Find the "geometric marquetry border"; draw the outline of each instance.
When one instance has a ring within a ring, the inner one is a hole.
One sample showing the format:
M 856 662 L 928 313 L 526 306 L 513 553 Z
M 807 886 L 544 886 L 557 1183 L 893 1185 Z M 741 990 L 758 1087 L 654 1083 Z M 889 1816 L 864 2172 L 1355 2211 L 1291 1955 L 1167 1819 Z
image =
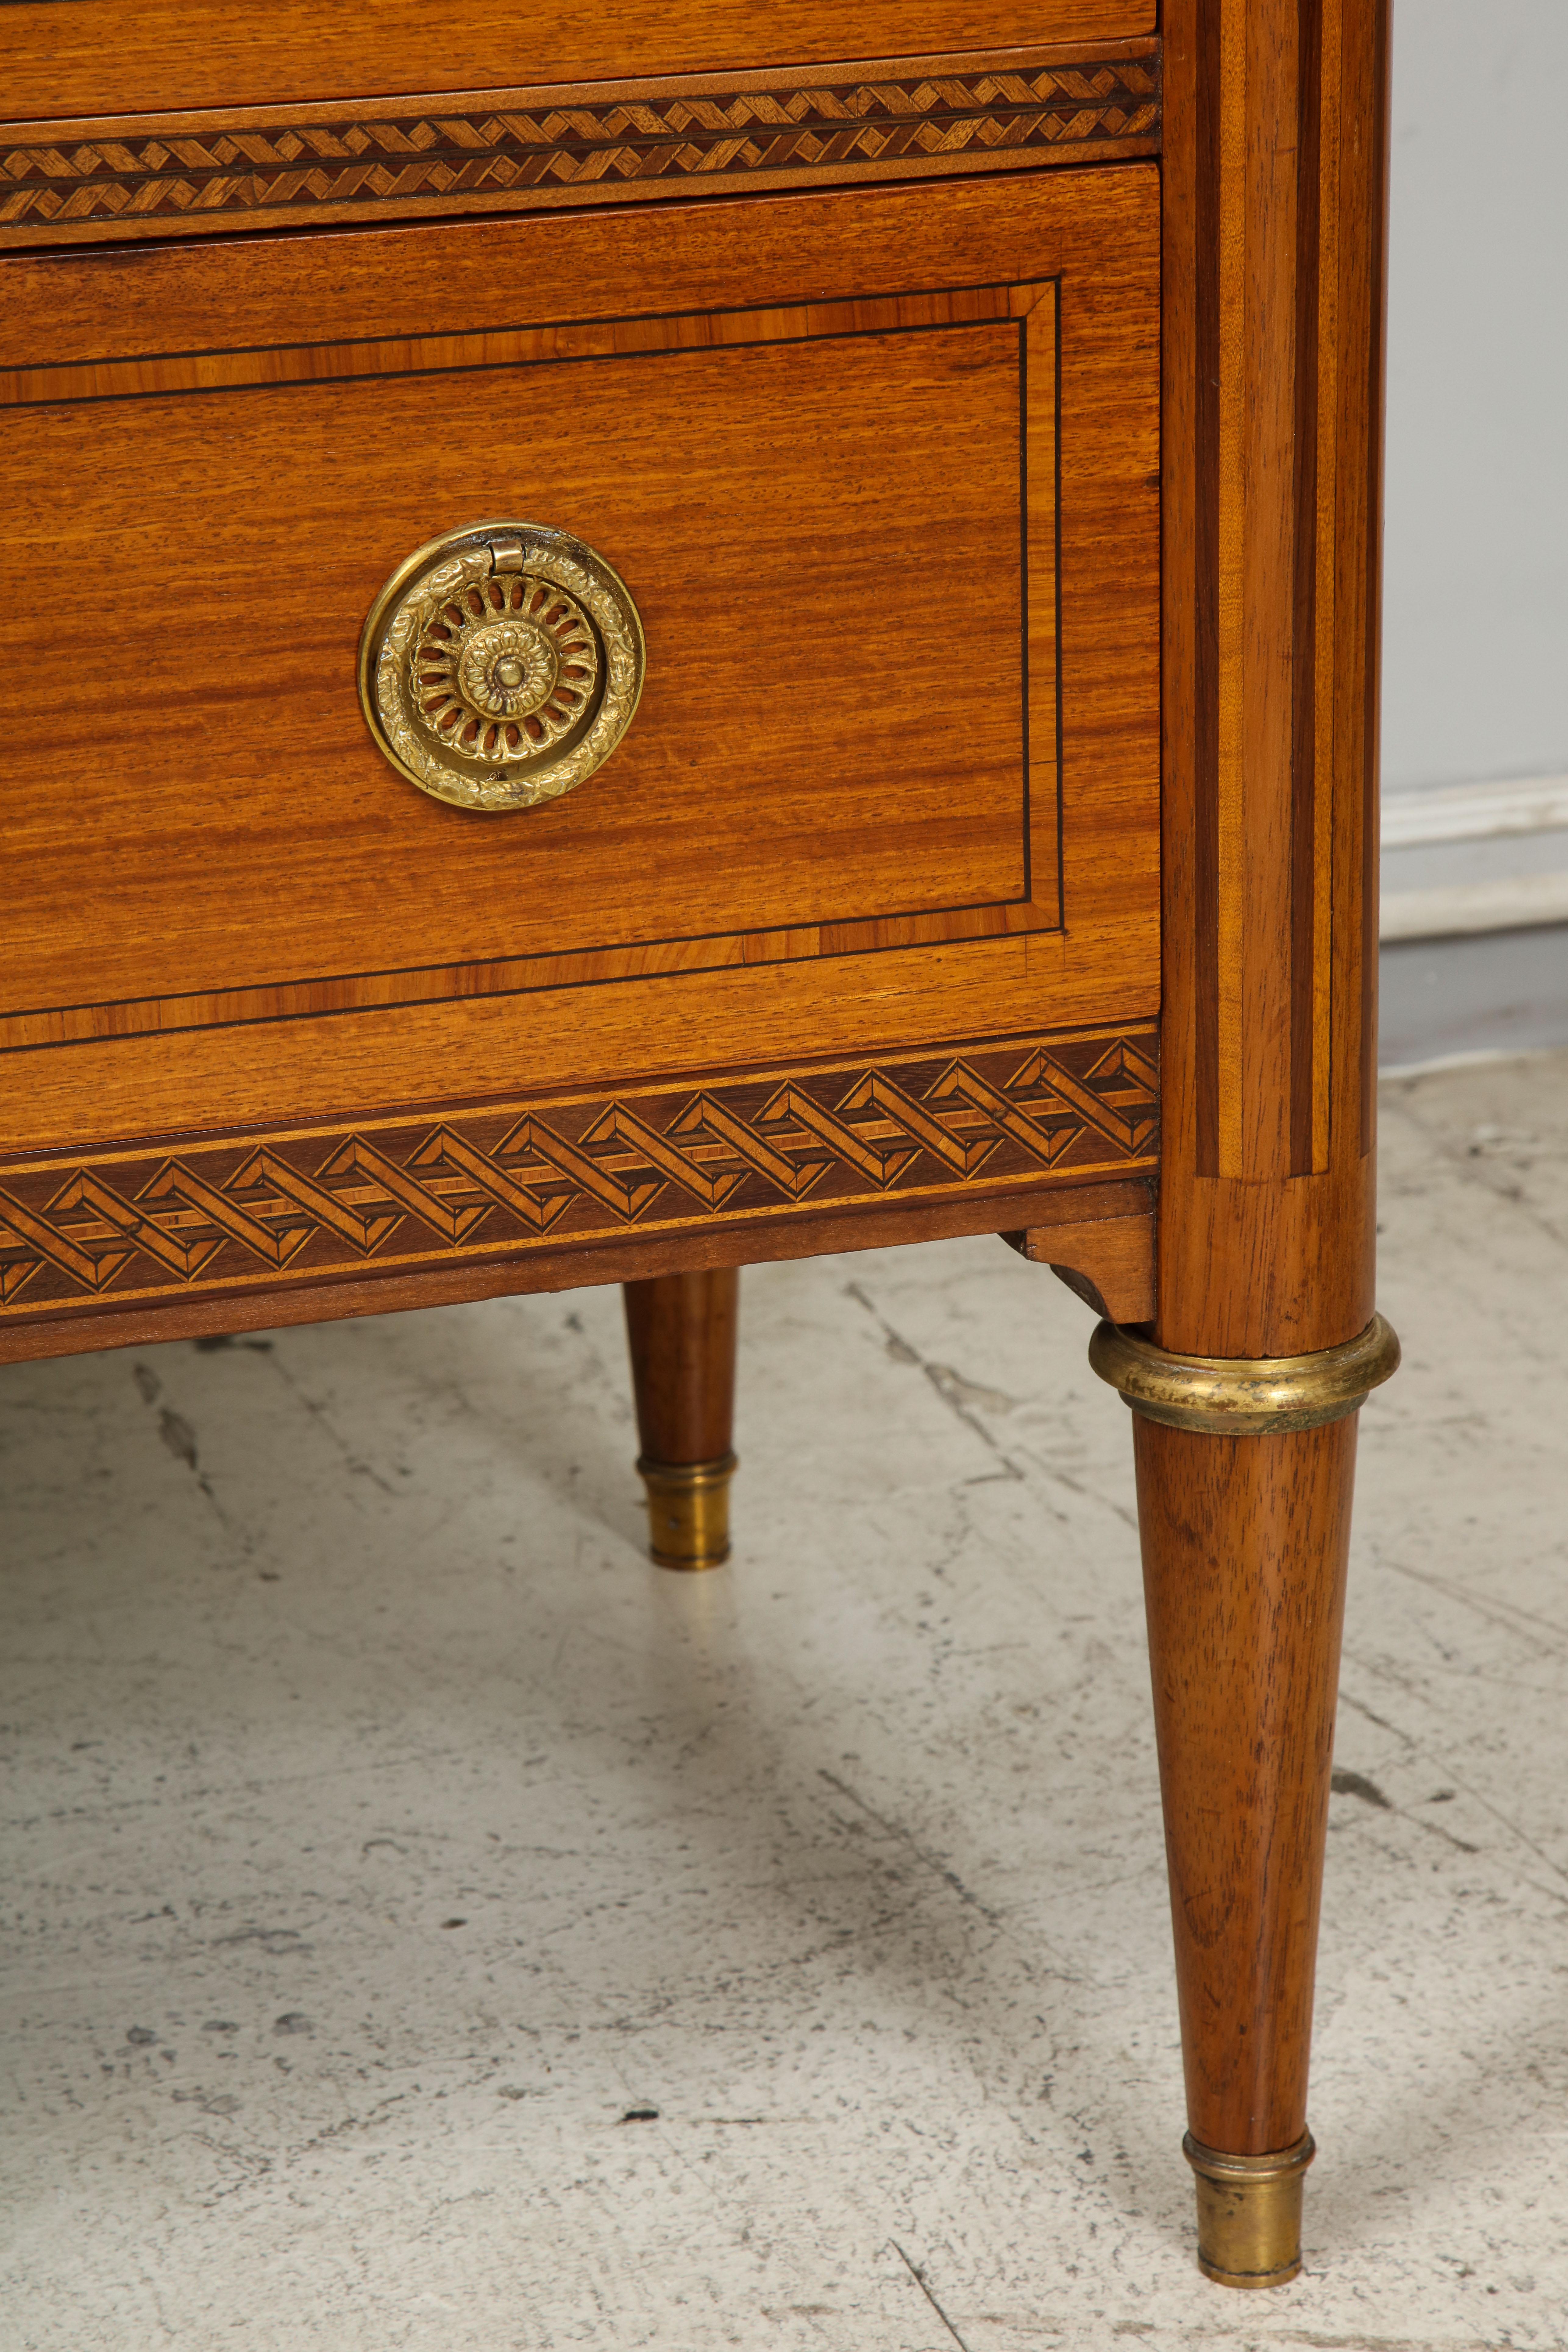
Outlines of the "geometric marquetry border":
M 661 196 L 684 190 L 893 175 L 1150 154 L 1158 146 L 1161 68 L 1152 41 L 1117 46 L 1140 52 L 1023 60 L 909 60 L 754 76 L 684 77 L 605 93 L 592 87 L 496 92 L 484 99 L 419 98 L 318 107 L 112 119 L 58 125 L 14 124 L 0 130 L 0 239 L 10 245 L 49 236 L 155 235 L 312 218 L 349 219 Z
M 145 1302 L 509 1256 L 635 1232 L 665 1234 L 896 1198 L 931 1200 L 977 1188 L 1035 1187 L 1155 1171 L 1158 1150 L 1157 1033 L 1143 1024 L 681 1082 L 279 1131 L 34 1160 L 0 1168 L 0 1321 L 12 1324 L 89 1305 Z

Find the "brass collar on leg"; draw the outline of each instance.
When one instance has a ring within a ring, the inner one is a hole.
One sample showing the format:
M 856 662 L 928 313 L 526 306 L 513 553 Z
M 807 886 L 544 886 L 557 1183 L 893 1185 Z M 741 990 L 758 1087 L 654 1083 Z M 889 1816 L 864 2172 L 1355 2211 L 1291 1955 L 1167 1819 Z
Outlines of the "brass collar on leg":
M 1310 1354 L 1267 1359 L 1223 1359 L 1184 1356 L 1163 1349 L 1140 1333 L 1101 1321 L 1089 1341 L 1091 1370 L 1120 1391 L 1132 1411 L 1166 1425 L 1217 1435 L 1257 1435 L 1313 1428 L 1355 1412 L 1372 1389 L 1390 1378 L 1400 1363 L 1399 1341 L 1386 1319 L 1378 1314 L 1355 1339 Z
M 737 1461 L 732 1451 L 715 1460 L 694 1465 L 670 1465 L 641 1457 L 636 1466 L 645 1484 L 649 1515 L 651 1557 L 658 1565 L 682 1570 L 700 1570 L 721 1566 L 730 1557 L 729 1486 Z
M 1215 2151 L 1195 2141 L 1189 2131 L 1183 2149 L 1196 2176 L 1199 2265 L 1206 2276 L 1219 2284 L 1238 2288 L 1266 2288 L 1288 2283 L 1301 2268 L 1300 2242 L 1304 2174 L 1317 2151 L 1310 2131 L 1287 2150 L 1258 2156 L 1237 2156 Z

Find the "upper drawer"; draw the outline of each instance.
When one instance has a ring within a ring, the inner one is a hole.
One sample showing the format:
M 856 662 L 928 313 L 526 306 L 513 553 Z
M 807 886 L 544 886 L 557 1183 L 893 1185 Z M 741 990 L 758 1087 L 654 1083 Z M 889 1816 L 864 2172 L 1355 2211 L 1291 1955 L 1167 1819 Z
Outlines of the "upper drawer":
M 422 0 L 379 0 L 368 9 L 296 0 L 174 0 L 127 8 L 121 0 L 14 0 L 0 21 L 0 85 L 8 115 L 22 121 L 214 106 L 262 106 L 435 91 L 459 92 L 673 74 L 830 64 L 836 61 L 1150 35 L 1155 26 L 1155 0 L 683 0 L 569 1 L 521 16 L 513 0 L 473 0 L 458 11 L 432 8 Z

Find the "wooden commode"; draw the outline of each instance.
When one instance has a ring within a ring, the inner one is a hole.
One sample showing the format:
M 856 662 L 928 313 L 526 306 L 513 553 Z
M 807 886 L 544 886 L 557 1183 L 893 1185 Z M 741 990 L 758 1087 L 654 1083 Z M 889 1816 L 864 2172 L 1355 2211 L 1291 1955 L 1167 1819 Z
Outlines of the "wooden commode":
M 7 604 L 18 627 L 0 1007 L 0 1358 L 20 1359 L 591 1283 L 625 1282 L 655 1558 L 700 1568 L 726 1556 L 737 1268 L 749 1262 L 989 1232 L 1061 1273 L 1101 1317 L 1092 1360 L 1132 1406 L 1203 2264 L 1229 2284 L 1272 2284 L 1298 2269 L 1311 1990 L 1357 1405 L 1398 1356 L 1371 1296 L 1377 607 L 1386 47 L 1384 0 L 821 0 L 429 9 L 17 0 L 0 20 L 0 422 Z

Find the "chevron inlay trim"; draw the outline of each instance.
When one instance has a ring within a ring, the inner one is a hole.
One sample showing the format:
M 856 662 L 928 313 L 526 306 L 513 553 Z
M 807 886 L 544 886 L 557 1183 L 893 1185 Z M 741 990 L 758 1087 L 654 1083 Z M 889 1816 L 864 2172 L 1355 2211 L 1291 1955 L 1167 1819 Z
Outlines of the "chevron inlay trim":
M 89 135 L 28 136 L 20 125 L 0 158 L 0 227 L 13 232 L 111 225 L 121 233 L 223 224 L 225 215 L 460 209 L 470 205 L 667 194 L 674 184 L 716 180 L 857 176 L 1072 160 L 1084 146 L 1150 152 L 1160 124 L 1159 62 L 1153 55 L 1012 69 L 886 75 L 877 68 L 808 87 L 685 87 L 677 94 L 553 102 L 547 91 L 449 112 L 439 100 L 391 105 L 371 119 L 358 107 L 268 125 L 258 115 L 161 118 L 155 136 L 129 118 Z
M 637 1232 L 674 1231 L 896 1197 L 930 1199 L 1016 1184 L 1047 1184 L 1153 1170 L 1158 1139 L 1157 1034 L 1141 1026 L 735 1077 L 626 1089 L 612 1099 L 571 1097 L 188 1144 L 164 1150 L 106 1151 L 0 1168 L 0 1317 L 44 1316 L 92 1301 L 126 1303 L 520 1254 Z

